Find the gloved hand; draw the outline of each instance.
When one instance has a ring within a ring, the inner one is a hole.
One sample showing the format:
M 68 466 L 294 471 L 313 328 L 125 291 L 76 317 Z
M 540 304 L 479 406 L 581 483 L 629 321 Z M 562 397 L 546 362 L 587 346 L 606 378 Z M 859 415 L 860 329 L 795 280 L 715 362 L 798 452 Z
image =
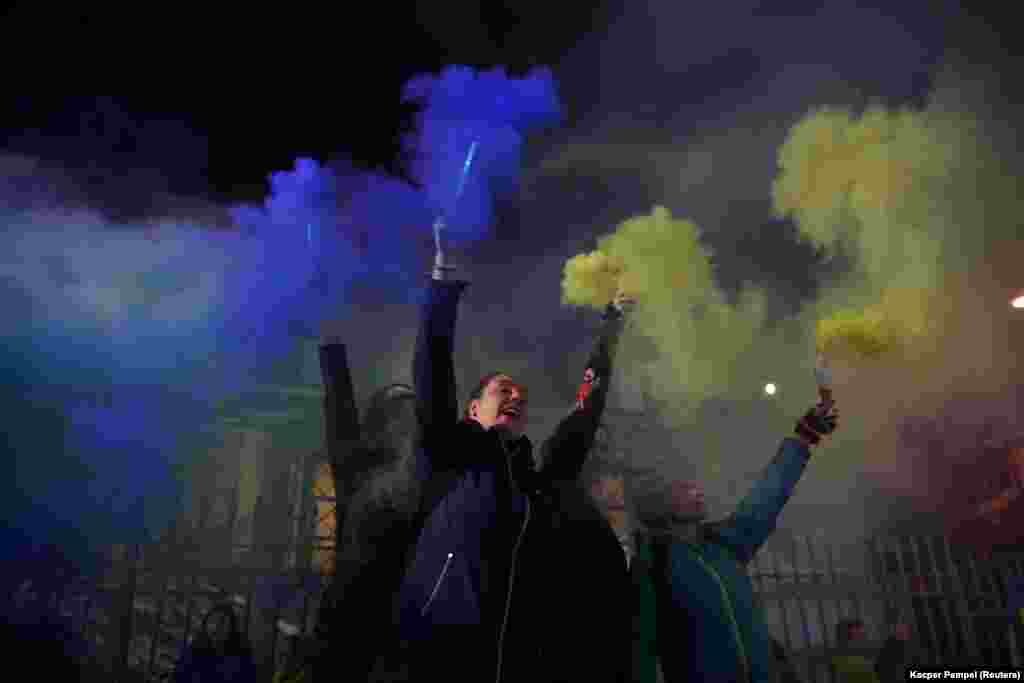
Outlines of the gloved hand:
M 815 446 L 825 437 L 831 434 L 836 429 L 838 421 L 838 413 L 835 408 L 834 402 L 830 401 L 820 403 L 805 414 L 796 424 L 795 433 L 806 443 L 810 446 Z
M 615 297 L 611 304 L 619 313 L 627 314 L 636 306 L 636 299 L 629 295 L 621 291 L 617 292 Z

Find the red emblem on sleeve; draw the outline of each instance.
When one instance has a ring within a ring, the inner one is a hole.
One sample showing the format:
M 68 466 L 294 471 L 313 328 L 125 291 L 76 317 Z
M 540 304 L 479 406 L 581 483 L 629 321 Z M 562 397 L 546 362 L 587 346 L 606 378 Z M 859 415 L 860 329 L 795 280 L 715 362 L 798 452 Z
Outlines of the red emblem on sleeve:
M 578 390 L 576 396 L 576 409 L 583 409 L 595 385 L 596 375 L 592 368 L 587 368 L 585 372 L 583 381 Z

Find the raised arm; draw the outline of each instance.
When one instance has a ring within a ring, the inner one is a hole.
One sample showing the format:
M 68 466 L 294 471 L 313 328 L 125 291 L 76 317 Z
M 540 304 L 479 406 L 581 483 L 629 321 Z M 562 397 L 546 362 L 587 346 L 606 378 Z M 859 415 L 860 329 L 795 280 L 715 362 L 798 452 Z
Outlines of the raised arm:
M 811 454 L 811 449 L 836 428 L 837 418 L 832 403 L 811 409 L 798 423 L 795 430 L 796 436 L 783 439 L 775 456 L 762 473 L 758 481 L 741 502 L 732 516 L 716 526 L 716 531 L 721 540 L 732 548 L 741 562 L 749 562 L 767 540 L 775 528 L 778 517 L 802 475 Z
M 420 432 L 420 461 L 417 468 L 420 479 L 425 479 L 433 468 L 443 466 L 440 459 L 446 457 L 444 435 L 458 419 L 458 407 L 454 371 L 453 351 L 458 302 L 468 283 L 461 281 L 447 281 L 434 279 L 430 281 L 422 311 L 413 364 L 413 373 L 416 395 L 416 411 Z
M 585 381 L 577 397 L 577 403 L 573 411 L 558 424 L 554 432 L 542 445 L 540 476 L 553 480 L 573 480 L 577 478 L 591 448 L 606 405 L 613 367 L 613 361 L 624 323 L 621 307 L 609 304 L 604 314 L 601 332 L 596 345 L 584 369 Z
M 321 345 L 319 349 L 321 373 L 324 390 L 323 408 L 324 412 L 325 435 L 329 459 L 337 486 L 340 475 L 343 470 L 349 472 L 358 467 L 357 461 L 362 451 L 362 437 L 346 346 L 337 339 L 332 339 Z
M 715 530 L 722 541 L 732 548 L 741 562 L 749 562 L 775 530 L 777 519 L 803 473 L 810 453 L 807 445 L 795 438 L 787 438 L 782 441 L 775 456 L 764 470 L 756 483 L 743 499 L 731 516 L 716 526 Z

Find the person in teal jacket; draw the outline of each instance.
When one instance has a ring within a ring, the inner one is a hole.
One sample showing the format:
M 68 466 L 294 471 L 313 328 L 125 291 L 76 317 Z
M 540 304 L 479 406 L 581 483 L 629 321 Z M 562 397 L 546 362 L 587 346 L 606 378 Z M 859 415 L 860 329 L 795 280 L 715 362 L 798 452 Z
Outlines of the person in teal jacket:
M 701 681 L 709 683 L 766 683 L 772 680 L 771 639 L 761 610 L 757 606 L 746 566 L 775 529 L 777 519 L 811 457 L 811 450 L 836 427 L 837 416 L 831 399 L 814 407 L 797 424 L 794 438 L 786 438 L 754 487 L 727 520 L 707 524 L 703 491 L 692 482 L 674 482 L 666 499 L 670 513 L 649 521 L 655 532 L 652 574 L 657 596 L 657 634 L 659 655 L 666 683 Z

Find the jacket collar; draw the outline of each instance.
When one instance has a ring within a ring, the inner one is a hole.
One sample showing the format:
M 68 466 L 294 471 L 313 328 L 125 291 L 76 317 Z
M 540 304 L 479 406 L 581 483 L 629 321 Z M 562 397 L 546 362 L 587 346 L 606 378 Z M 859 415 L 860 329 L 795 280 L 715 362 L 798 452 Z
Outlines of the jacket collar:
M 687 521 L 673 520 L 664 524 L 660 524 L 649 527 L 650 536 L 689 543 L 700 543 L 710 539 L 714 536 L 714 524 L 701 521 Z
M 457 428 L 473 440 L 479 439 L 481 443 L 488 441 L 503 448 L 507 455 L 511 460 L 513 475 L 517 482 L 523 483 L 523 478 L 534 471 L 533 448 L 532 443 L 526 435 L 522 435 L 513 440 L 502 442 L 501 435 L 495 430 L 487 430 L 474 420 L 464 419 L 458 423 Z

